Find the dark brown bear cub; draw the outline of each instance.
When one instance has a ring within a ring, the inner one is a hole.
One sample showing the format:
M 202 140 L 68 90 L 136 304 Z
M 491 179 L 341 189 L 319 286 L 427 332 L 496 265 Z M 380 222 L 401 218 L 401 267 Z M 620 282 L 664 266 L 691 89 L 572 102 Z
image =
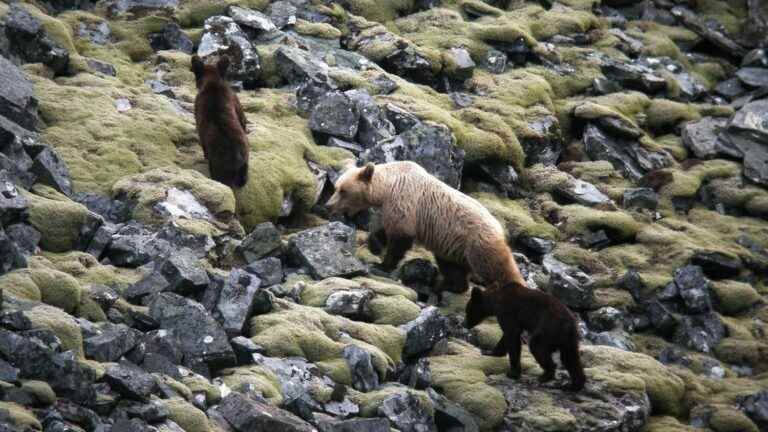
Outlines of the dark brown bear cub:
M 246 119 L 237 96 L 231 89 L 225 78 L 230 63 L 227 57 L 221 57 L 216 65 L 207 65 L 197 56 L 192 56 L 192 70 L 195 75 L 198 92 L 195 102 L 195 119 L 200 142 L 205 157 L 208 161 L 211 178 L 232 188 L 244 186 L 247 180 L 249 151 L 246 129 Z
M 552 358 L 553 351 L 559 351 L 562 364 L 568 372 L 571 380 L 570 389 L 577 391 L 583 388 L 586 380 L 579 354 L 579 333 L 576 319 L 569 309 L 556 298 L 548 293 L 527 288 L 513 282 L 501 288 L 497 285 L 493 286 L 486 291 L 475 288 L 467 305 L 465 327 L 472 328 L 490 316 L 496 316 L 503 333 L 502 338 L 494 349 L 492 355 L 501 356 L 508 352 L 510 363 L 509 377 L 516 379 L 520 377 L 521 333 L 527 330 L 530 336 L 529 347 L 532 354 L 544 371 L 538 380 L 542 383 L 554 379 L 556 366 Z

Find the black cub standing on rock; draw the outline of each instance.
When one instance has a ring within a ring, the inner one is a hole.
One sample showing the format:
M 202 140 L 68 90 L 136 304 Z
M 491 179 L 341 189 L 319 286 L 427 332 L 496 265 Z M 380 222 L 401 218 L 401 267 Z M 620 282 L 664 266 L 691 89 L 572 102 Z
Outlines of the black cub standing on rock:
M 196 55 L 191 58 L 191 68 L 195 76 L 198 93 L 195 100 L 195 120 L 201 146 L 208 163 L 211 178 L 232 188 L 244 186 L 247 182 L 249 150 L 249 145 L 246 130 L 246 119 L 241 105 L 236 95 L 231 89 L 225 78 L 230 62 L 228 57 L 221 57 L 215 66 L 206 64 Z
M 532 354 L 544 371 L 539 379 L 540 383 L 554 379 L 556 365 L 552 359 L 553 351 L 559 351 L 562 363 L 568 372 L 571 380 L 570 390 L 579 391 L 584 387 L 586 380 L 579 353 L 579 333 L 576 318 L 568 308 L 556 298 L 548 293 L 528 288 L 513 282 L 501 287 L 497 284 L 484 291 L 478 288 L 474 288 L 466 308 L 466 316 L 465 327 L 472 328 L 490 316 L 496 316 L 503 333 L 502 338 L 494 349 L 492 355 L 501 357 L 508 352 L 510 363 L 509 377 L 516 379 L 520 377 L 521 334 L 524 330 L 530 333 L 529 347 Z

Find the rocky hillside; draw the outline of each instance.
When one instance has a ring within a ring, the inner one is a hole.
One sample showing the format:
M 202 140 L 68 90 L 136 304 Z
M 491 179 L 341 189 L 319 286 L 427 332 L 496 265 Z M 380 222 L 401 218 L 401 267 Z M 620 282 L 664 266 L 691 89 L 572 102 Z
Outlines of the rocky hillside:
M 342 0 L 35 0 L 0 4 L 0 431 L 93 432 L 410 431 L 753 431 L 768 431 L 768 72 L 768 4 L 759 0 Z M 544 386 L 537 382 L 538 367 L 524 347 L 522 379 L 509 380 L 507 359 L 485 355 L 502 334 L 491 319 L 470 332 L 460 326 L 467 295 L 447 295 L 443 305 L 425 301 L 438 275 L 430 253 L 415 248 L 394 274 L 381 274 L 364 242 L 375 213 L 348 220 L 332 219 L 324 207 L 345 158 L 367 161 L 415 160 L 442 180 L 481 201 L 504 225 L 529 284 L 555 294 L 580 315 L 588 386 L 578 395 L 565 391 L 566 373 Z M 246 113 L 251 150 L 249 182 L 235 192 L 209 179 L 193 121 L 194 80 L 189 68 L 192 53 L 211 59 L 225 53 L 234 61 L 229 73 Z

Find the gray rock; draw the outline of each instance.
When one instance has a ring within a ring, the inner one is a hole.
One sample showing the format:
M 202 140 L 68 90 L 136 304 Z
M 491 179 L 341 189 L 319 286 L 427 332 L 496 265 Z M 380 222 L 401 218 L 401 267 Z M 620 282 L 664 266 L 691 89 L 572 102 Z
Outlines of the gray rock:
M 395 134 L 395 127 L 387 118 L 386 113 L 381 110 L 365 89 L 355 89 L 349 90 L 344 93 L 356 106 L 360 116 L 357 135 L 357 141 L 364 148 L 369 148 L 374 146 L 384 140 L 392 138 Z
M 240 269 L 232 269 L 226 282 L 222 287 L 216 309 L 221 319 L 222 326 L 225 332 L 231 337 L 240 336 L 243 332 L 245 325 L 253 310 L 256 296 L 259 290 L 261 282 L 259 278 Z
M 491 48 L 487 52 L 482 62 L 482 66 L 490 72 L 494 74 L 499 74 L 503 73 L 506 69 L 507 63 L 507 56 L 504 52 Z
M 764 87 L 768 86 L 768 69 L 761 67 L 745 67 L 740 69 L 736 72 L 736 76 L 745 84 L 750 87 Z
M 612 60 L 604 60 L 601 65 L 601 69 L 604 75 L 610 80 L 617 82 L 624 88 L 636 90 L 649 94 L 655 94 L 666 90 L 667 86 L 667 82 L 660 76 L 656 75 L 652 69 L 643 65 Z
M 374 390 L 379 387 L 379 377 L 373 365 L 370 353 L 355 345 L 347 345 L 342 352 L 342 358 L 344 358 L 351 371 L 352 379 L 352 387 L 356 390 L 363 392 L 368 392 Z
M 344 277 L 351 277 L 366 274 L 366 268 L 355 256 L 356 241 L 355 230 L 339 222 L 332 222 L 326 225 L 306 230 L 299 233 L 292 237 L 289 243 L 289 254 L 296 263 L 308 269 L 313 278 L 320 280 L 335 276 Z
M 114 65 L 91 58 L 87 58 L 86 63 L 91 70 L 108 76 L 117 77 L 117 70 Z
M 444 53 L 444 64 L 447 63 L 445 72 L 450 78 L 463 81 L 472 77 L 474 69 L 476 65 L 472 59 L 469 52 L 466 48 L 451 48 Z
M 396 136 L 393 140 L 382 142 L 365 152 L 361 157 L 365 162 L 384 163 L 407 160 L 416 162 L 433 175 L 450 186 L 456 188 L 460 187 L 462 171 L 464 164 L 464 151 L 456 146 L 454 136 L 446 126 L 432 123 L 419 123 L 408 130 Z
M 563 138 L 560 124 L 556 117 L 551 115 L 547 115 L 527 123 L 528 128 L 537 134 L 519 138 L 526 156 L 526 165 L 530 166 L 540 163 L 546 165 L 555 165 L 560 158 L 563 148 Z
M 674 342 L 693 350 L 704 353 L 711 353 L 715 347 L 726 335 L 726 331 L 725 327 L 717 314 L 713 312 L 707 312 L 707 313 L 682 317 L 677 327 L 673 338 Z
M 570 180 L 560 185 L 556 189 L 556 193 L 571 202 L 585 206 L 592 207 L 600 204 L 604 204 L 612 202 L 610 198 L 601 192 L 592 184 L 576 178 L 571 178 Z
M 710 282 L 705 277 L 701 267 L 690 265 L 678 269 L 674 272 L 674 276 L 673 280 L 684 303 L 686 310 L 692 313 L 697 313 L 708 312 L 712 309 L 711 290 Z
M 371 82 L 375 90 L 375 94 L 386 95 L 393 93 L 399 88 L 399 84 L 385 74 L 382 73 L 373 79 Z
M 159 272 L 169 284 L 168 290 L 183 295 L 195 294 L 205 290 L 210 281 L 207 273 L 200 263 L 197 257 L 190 249 L 185 248 L 180 250 L 175 251 L 164 261 L 158 267 Z
M 622 330 L 614 330 L 612 331 L 606 331 L 588 334 L 588 338 L 596 345 L 608 346 L 630 352 L 635 351 L 635 345 L 628 333 Z
M 683 126 L 682 133 L 682 140 L 684 145 L 694 153 L 697 158 L 702 159 L 711 159 L 722 155 L 734 157 L 740 157 L 740 151 L 731 148 L 719 138 L 719 134 L 726 126 L 728 122 L 727 119 L 721 118 L 705 117 L 703 119 L 687 123 Z
M 183 52 L 187 54 L 192 54 L 194 51 L 194 43 L 181 29 L 177 23 L 169 23 L 163 27 L 162 32 L 151 34 L 149 35 L 151 48 L 156 51 L 165 50 L 173 50 Z
M 27 261 L 23 251 L 17 245 L 6 233 L 0 226 L 0 275 L 4 274 L 13 270 L 27 267 Z
M 152 318 L 159 323 L 162 329 L 173 331 L 179 341 L 181 350 L 184 354 L 185 361 L 197 359 L 215 367 L 225 367 L 235 364 L 235 356 L 226 334 L 222 328 L 204 309 L 199 303 L 172 293 L 162 293 L 154 296 L 149 303 L 149 313 Z
M 238 24 L 242 27 L 253 30 L 257 32 L 272 32 L 278 29 L 268 16 L 260 12 L 234 5 L 230 5 L 227 10 L 227 14 Z
M 575 267 L 567 265 L 559 261 L 550 255 L 545 255 L 542 261 L 545 272 L 550 276 L 550 287 L 549 291 L 570 307 L 580 309 L 585 308 L 589 308 L 594 302 L 593 286 L 594 282 L 592 278 Z
M 610 331 L 620 326 L 623 320 L 623 313 L 614 307 L 603 307 L 592 312 L 588 312 L 589 328 L 595 331 Z
M 744 175 L 750 180 L 761 185 L 768 185 L 768 100 L 759 100 L 745 104 L 731 119 L 723 137 L 743 154 Z
M 10 43 L 10 49 L 13 55 L 19 58 L 25 63 L 42 63 L 50 68 L 56 74 L 64 73 L 69 65 L 69 52 L 49 37 L 40 22 L 22 7 L 14 2 L 9 9 L 5 22 L 5 33 Z
M 33 160 L 27 152 L 27 148 L 38 143 L 39 139 L 38 135 L 25 129 L 8 119 L 0 115 L 0 172 L 6 172 L 2 176 L 7 180 L 13 181 L 19 186 L 30 189 L 34 181 L 34 175 L 29 172 L 33 164 Z
M 275 60 L 280 76 L 291 85 L 297 85 L 309 80 L 325 82 L 331 81 L 328 75 L 328 65 L 318 60 L 314 59 L 309 52 L 296 47 L 286 46 L 280 46 L 275 53 Z
M 452 402 L 434 390 L 430 388 L 427 393 L 434 407 L 434 420 L 438 431 L 475 432 L 479 432 L 479 427 L 474 417 L 467 411 L 459 405 Z
M 291 26 L 296 24 L 297 7 L 287 1 L 280 0 L 272 2 L 268 8 L 268 12 L 272 21 L 277 28 L 281 29 L 287 26 Z
M 98 45 L 105 45 L 111 42 L 112 38 L 112 32 L 106 20 L 98 23 L 86 23 L 80 22 L 77 28 L 77 37 L 88 39 L 92 43 Z
M 151 394 L 155 391 L 157 386 L 153 376 L 149 374 L 137 366 L 127 361 L 122 361 L 118 364 L 110 366 L 105 370 L 103 379 L 119 393 L 125 397 L 148 403 Z
M 436 266 L 426 259 L 418 258 L 404 262 L 400 267 L 399 274 L 399 278 L 402 284 L 415 290 L 421 296 L 427 297 L 433 293 L 433 289 L 438 277 L 438 270 Z
M 246 365 L 254 363 L 254 354 L 265 354 L 265 349 L 244 336 L 238 336 L 231 339 L 230 342 L 237 358 L 238 365 Z
M 230 424 L 238 432 L 248 432 L 260 430 L 267 430 L 277 432 L 313 432 L 314 428 L 310 424 L 290 413 L 265 403 L 258 402 L 247 398 L 241 394 L 233 392 L 223 398 L 217 410 Z
M 173 12 L 179 5 L 179 0 L 110 0 L 108 3 L 108 9 L 111 15 L 114 15 L 127 12 L 138 13 L 146 13 L 152 11 L 156 11 Z
M 21 127 L 32 131 L 37 130 L 41 122 L 38 116 L 38 102 L 34 95 L 32 84 L 26 77 L 23 71 L 4 57 L 0 55 L 0 115 L 16 123 Z
M 395 394 L 384 399 L 378 409 L 379 416 L 384 417 L 388 419 L 392 427 L 403 432 L 436 432 L 437 428 L 428 408 L 424 405 L 423 401 L 409 392 L 405 392 Z
M 28 200 L 24 197 L 5 171 L 0 171 L 0 226 L 5 226 L 25 221 L 28 216 Z
M 139 343 L 140 337 L 139 332 L 123 324 L 102 323 L 94 327 L 95 332 L 84 336 L 83 344 L 87 358 L 102 362 L 116 362 L 124 355 L 130 351 Z
M 622 199 L 623 206 L 626 208 L 639 208 L 653 210 L 657 209 L 659 198 L 658 194 L 652 188 L 633 188 L 625 190 Z
M 69 171 L 63 160 L 61 160 L 54 150 L 46 146 L 34 159 L 31 171 L 36 176 L 37 182 L 47 185 L 68 196 L 71 196 L 73 192 Z
M 357 103 L 352 101 L 348 96 L 341 92 L 333 91 L 326 94 L 318 98 L 317 102 L 310 114 L 309 123 L 309 128 L 314 132 L 327 135 L 339 137 L 344 139 L 351 140 L 357 136 L 360 119 L 360 113 Z
M 519 196 L 521 188 L 520 179 L 518 174 L 514 167 L 510 165 L 502 163 L 480 163 L 476 165 L 478 170 L 482 173 L 482 177 L 497 187 L 501 191 L 509 197 L 515 197 Z
M 419 358 L 416 362 L 410 363 L 403 363 L 402 367 L 398 367 L 395 372 L 396 377 L 398 382 L 409 387 L 419 390 L 427 390 L 432 384 L 432 375 L 429 360 L 428 358 Z
M 246 237 L 242 242 L 239 247 L 240 252 L 249 264 L 266 257 L 275 255 L 280 253 L 282 246 L 281 233 L 272 222 L 266 222 L 256 226 Z
M 369 290 L 364 290 L 348 290 L 336 291 L 330 294 L 326 300 L 325 305 L 325 310 L 329 313 L 343 316 L 354 319 L 359 319 L 365 321 L 369 321 L 372 317 L 368 302 L 374 297 L 374 293 Z
M 671 157 L 666 153 L 652 152 L 642 147 L 638 141 L 610 136 L 593 124 L 589 124 L 585 131 L 583 139 L 587 155 L 593 160 L 607 160 L 627 177 L 633 180 L 638 180 L 648 172 L 668 166 L 671 162 Z
M 0 380 L 8 383 L 15 384 L 18 382 L 20 371 L 18 368 L 16 368 L 4 360 L 0 359 Z
M 726 80 L 719 83 L 715 86 L 714 90 L 716 94 L 725 98 L 729 100 L 733 100 L 745 94 L 748 90 L 744 88 L 741 81 L 737 78 L 733 78 Z
M 240 81 L 247 90 L 255 87 L 261 74 L 260 58 L 247 36 L 232 18 L 224 16 L 212 16 L 205 20 L 204 31 L 196 53 L 203 58 L 215 54 L 219 56 L 226 54 L 230 59 L 231 65 L 227 75 L 229 79 Z
M 260 279 L 261 283 L 261 287 L 266 287 L 279 284 L 283 282 L 284 276 L 281 259 L 273 257 L 269 257 L 260 260 L 251 262 L 244 270 L 254 275 Z
M 403 352 L 403 358 L 409 359 L 420 357 L 428 353 L 437 343 L 446 338 L 449 332 L 449 326 L 448 319 L 440 313 L 438 308 L 431 306 L 422 310 L 417 318 L 399 327 L 405 332 L 406 337 Z
M 708 25 L 698 16 L 688 8 L 680 6 L 676 6 L 671 9 L 672 15 L 676 17 L 684 26 L 724 51 L 738 57 L 743 57 L 748 52 L 741 46 L 719 30 Z
M 78 192 L 72 195 L 73 200 L 85 206 L 92 212 L 97 214 L 107 221 L 115 223 L 120 223 L 127 222 L 131 217 L 132 210 L 130 203 L 118 200 L 112 199 L 107 196 L 85 192 Z
M 401 134 L 404 132 L 409 130 L 420 123 L 420 120 L 413 114 L 408 111 L 390 103 L 384 105 L 383 109 L 388 119 L 393 125 L 397 134 Z
M 330 147 L 335 147 L 344 149 L 349 151 L 357 156 L 364 151 L 363 147 L 353 142 L 345 141 L 334 137 L 330 137 L 327 142 L 326 145 Z
M 318 423 L 318 428 L 320 432 L 390 432 L 390 426 L 387 419 L 379 418 L 358 418 L 349 420 L 334 422 L 327 421 Z
M 691 258 L 691 264 L 700 267 L 707 276 L 714 279 L 719 279 L 730 278 L 738 275 L 743 268 L 743 264 L 741 260 L 738 256 L 729 256 L 719 252 L 707 251 L 696 251 Z
M 768 428 L 768 391 L 764 390 L 751 394 L 745 395 L 738 397 L 738 404 L 740 408 L 758 427 L 761 430 Z
M 421 54 L 412 46 L 407 46 L 397 50 L 383 59 L 382 66 L 389 72 L 414 82 L 421 84 L 429 85 L 434 84 L 436 77 L 433 71 L 433 63 L 426 57 Z
M 305 117 L 308 117 L 314 109 L 319 100 L 329 92 L 337 90 L 337 86 L 329 80 L 315 79 L 308 79 L 300 84 L 296 90 L 297 107 L 299 114 Z
M 155 271 L 150 273 L 135 283 L 126 288 L 124 292 L 125 298 L 131 302 L 136 304 L 140 303 L 143 298 L 149 295 L 167 291 L 170 291 L 171 286 L 167 279 L 159 272 Z

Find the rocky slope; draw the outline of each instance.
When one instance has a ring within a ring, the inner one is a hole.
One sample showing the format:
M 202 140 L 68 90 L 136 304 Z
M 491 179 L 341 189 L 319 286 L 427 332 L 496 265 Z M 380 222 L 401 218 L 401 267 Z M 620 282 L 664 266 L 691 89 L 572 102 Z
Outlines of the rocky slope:
M 0 431 L 392 431 L 768 431 L 768 221 L 768 57 L 765 53 L 768 6 L 758 0 L 560 0 L 556 1 L 408 0 L 98 0 L 37 0 L 0 6 Z M 581 315 L 588 386 L 582 394 L 564 392 L 564 371 L 549 385 L 537 384 L 538 367 L 524 347 L 522 380 L 508 380 L 506 359 L 482 355 L 501 337 L 497 325 L 490 321 L 469 332 L 460 327 L 466 295 L 448 296 L 444 305 L 423 302 L 438 272 L 426 250 L 415 249 L 394 275 L 378 274 L 364 240 L 375 214 L 333 222 L 323 207 L 344 158 L 366 161 L 414 160 L 449 184 L 479 199 L 504 224 L 530 284 L 555 294 Z M 225 53 L 235 61 L 231 76 L 247 115 L 252 150 L 248 185 L 235 192 L 209 179 L 191 114 L 195 91 L 188 60 L 193 52 L 207 58 Z

